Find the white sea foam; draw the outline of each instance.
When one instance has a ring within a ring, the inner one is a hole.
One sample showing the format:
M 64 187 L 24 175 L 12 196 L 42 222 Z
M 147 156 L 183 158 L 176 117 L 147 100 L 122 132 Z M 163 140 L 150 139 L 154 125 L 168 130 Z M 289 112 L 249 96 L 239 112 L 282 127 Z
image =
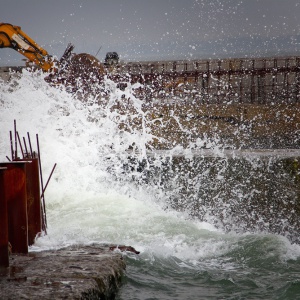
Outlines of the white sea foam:
M 58 164 L 46 193 L 48 228 L 46 235 L 38 239 L 31 250 L 38 251 L 45 249 L 57 248 L 76 243 L 110 243 L 131 245 L 140 250 L 146 259 L 151 259 L 152 255 L 175 257 L 184 261 L 196 262 L 203 259 L 219 257 L 235 249 L 244 235 L 226 234 L 209 223 L 192 220 L 183 213 L 167 210 L 157 200 L 158 191 L 152 191 L 120 179 L 129 175 L 122 168 L 122 162 L 126 160 L 128 147 L 134 143 L 139 151 L 139 155 L 145 155 L 145 145 L 151 137 L 144 128 L 140 131 L 126 132 L 119 130 L 116 113 L 110 109 L 111 103 L 106 107 L 100 107 L 92 103 L 85 105 L 62 89 L 51 87 L 43 79 L 44 74 L 25 72 L 12 87 L 6 83 L 0 83 L 0 118 L 1 122 L 0 141 L 0 159 L 5 160 L 10 151 L 9 131 L 13 129 L 13 123 L 15 119 L 21 137 L 30 132 L 33 141 L 37 133 L 39 136 L 44 179 L 48 177 L 54 163 Z M 285 240 L 280 243 L 282 256 L 289 258 L 297 258 L 300 254 L 300 249 Z M 132 100 L 140 117 L 144 118 L 138 101 L 132 95 Z M 110 102 L 123 96 L 115 86 Z M 278 242 L 282 237 L 272 236 Z M 114 172 L 110 172 L 109 168 L 114 168 Z M 125 94 L 129 95 L 130 89 Z M 217 146 L 217 151 L 221 151 Z

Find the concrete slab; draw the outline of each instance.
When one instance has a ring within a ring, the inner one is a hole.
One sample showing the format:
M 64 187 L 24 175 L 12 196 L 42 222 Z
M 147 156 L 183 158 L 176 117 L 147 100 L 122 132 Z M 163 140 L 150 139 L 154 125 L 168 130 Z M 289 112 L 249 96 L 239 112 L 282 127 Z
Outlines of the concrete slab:
M 109 245 L 95 246 L 72 246 L 58 250 L 38 252 L 31 252 L 26 255 L 18 255 L 14 254 L 10 256 L 10 267 L 0 269 L 0 299 L 44 299 L 42 300 L 53 299 L 113 299 L 121 283 L 122 274 L 125 269 L 125 263 L 120 253 L 111 251 Z

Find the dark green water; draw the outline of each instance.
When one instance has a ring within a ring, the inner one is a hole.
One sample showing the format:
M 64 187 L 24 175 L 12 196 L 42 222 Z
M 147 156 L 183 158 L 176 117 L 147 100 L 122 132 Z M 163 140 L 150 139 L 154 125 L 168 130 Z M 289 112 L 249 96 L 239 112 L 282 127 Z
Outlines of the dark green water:
M 225 235 L 223 239 L 219 236 L 211 239 L 211 244 L 219 243 L 223 245 L 223 250 L 219 252 L 218 245 L 213 252 L 214 247 L 207 247 L 209 252 L 198 255 L 203 249 L 198 250 L 194 248 L 189 249 L 184 246 L 186 253 L 179 253 L 182 258 L 160 254 L 154 254 L 155 249 L 147 253 L 143 253 L 138 257 L 127 257 L 127 269 L 123 285 L 117 299 L 162 299 L 166 300 L 177 299 L 300 299 L 300 246 L 292 245 L 283 237 L 272 235 Z
M 196 155 L 192 157 L 176 156 L 159 164 L 155 163 L 155 158 L 151 162 L 155 167 L 141 168 L 136 176 L 138 185 L 160 196 L 156 189 L 164 192 L 160 194 L 166 210 L 173 209 L 179 211 L 186 219 L 192 218 L 191 224 L 201 222 L 216 226 L 217 230 L 192 227 L 183 224 L 177 226 L 173 223 L 174 228 L 161 226 L 165 240 L 158 243 L 153 238 L 153 244 L 147 241 L 148 245 L 138 257 L 127 256 L 127 269 L 123 285 L 117 299 L 277 299 L 300 299 L 300 256 L 298 211 L 299 203 L 298 157 L 290 157 L 266 155 L 250 150 L 250 156 L 237 157 Z

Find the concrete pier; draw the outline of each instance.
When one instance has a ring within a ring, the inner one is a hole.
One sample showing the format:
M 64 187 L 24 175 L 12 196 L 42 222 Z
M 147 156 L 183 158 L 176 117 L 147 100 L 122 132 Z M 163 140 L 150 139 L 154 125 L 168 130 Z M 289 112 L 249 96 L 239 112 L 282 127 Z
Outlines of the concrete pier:
M 19 255 L 13 254 L 10 258 L 10 264 L 9 268 L 0 268 L 0 299 L 9 299 L 13 300 L 28 299 L 34 300 L 71 299 L 101 299 L 105 300 L 114 299 L 116 293 L 121 282 L 122 275 L 125 269 L 125 263 L 120 253 L 111 251 L 108 245 L 96 245 L 92 246 L 74 246 L 65 248 L 60 250 L 37 252 L 31 252 L 26 255 Z

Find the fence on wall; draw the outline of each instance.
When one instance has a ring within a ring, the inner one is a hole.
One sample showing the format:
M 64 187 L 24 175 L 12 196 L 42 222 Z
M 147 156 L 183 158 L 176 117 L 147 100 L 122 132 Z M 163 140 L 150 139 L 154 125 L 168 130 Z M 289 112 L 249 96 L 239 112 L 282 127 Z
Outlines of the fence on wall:
M 200 102 L 207 103 L 221 103 L 225 102 L 240 103 L 255 103 L 259 104 L 276 103 L 300 103 L 300 57 L 282 57 L 280 58 L 231 59 L 215 60 L 168 61 L 154 62 L 127 63 L 119 66 L 119 73 L 124 74 L 128 74 L 137 81 L 142 81 L 146 83 L 155 81 L 160 82 L 158 91 L 154 96 L 158 98 L 167 98 L 168 96 L 193 99 L 197 98 Z
M 196 99 L 200 103 L 253 103 L 257 104 L 278 103 L 300 103 L 300 57 L 294 56 L 290 57 L 229 59 L 215 60 L 205 60 L 161 61 L 135 62 L 123 63 L 117 66 L 115 73 L 117 77 L 125 77 L 129 75 L 133 82 L 138 81 L 145 83 L 150 89 L 145 89 L 140 93 L 142 98 L 168 99 L 176 97 L 183 99 Z M 10 76 L 9 71 L 19 72 L 22 67 L 2 67 L 0 70 L 0 77 Z

